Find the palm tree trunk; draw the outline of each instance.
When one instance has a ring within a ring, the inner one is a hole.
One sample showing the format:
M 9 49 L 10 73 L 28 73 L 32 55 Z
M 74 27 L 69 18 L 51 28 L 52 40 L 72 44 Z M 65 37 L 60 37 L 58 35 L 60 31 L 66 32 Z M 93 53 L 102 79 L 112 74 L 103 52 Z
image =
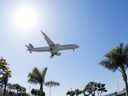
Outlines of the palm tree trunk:
M 4 89 L 3 96 L 7 95 L 6 94 L 6 89 L 8 81 L 8 77 L 6 76 L 5 76 L 3 81 L 4 83 Z
M 125 84 L 126 92 L 126 96 L 128 96 L 128 87 L 127 76 L 126 72 L 124 68 L 122 68 L 122 76 Z
M 4 89 L 3 96 L 7 95 L 6 94 L 6 90 L 7 84 L 5 84 Z
M 43 86 L 44 85 L 40 84 L 40 91 L 43 91 Z
M 126 92 L 126 96 L 128 96 L 128 82 L 126 80 L 125 82 Z
M 125 72 L 123 77 L 126 89 L 126 96 L 128 96 L 128 85 L 126 72 Z
M 41 82 L 40 87 L 40 96 L 45 96 L 45 94 L 43 90 L 43 84 Z

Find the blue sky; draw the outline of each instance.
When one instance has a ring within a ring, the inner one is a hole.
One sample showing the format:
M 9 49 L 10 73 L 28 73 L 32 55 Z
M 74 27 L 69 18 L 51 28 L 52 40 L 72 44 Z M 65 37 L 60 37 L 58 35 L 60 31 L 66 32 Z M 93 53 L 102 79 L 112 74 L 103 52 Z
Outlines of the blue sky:
M 12 77 L 9 82 L 22 84 L 29 89 L 36 86 L 30 85 L 27 81 L 27 75 L 31 71 L 33 67 L 37 67 L 40 69 L 48 66 L 48 71 L 46 81 L 50 80 L 54 80 L 60 82 L 60 87 L 54 89 L 53 96 L 65 95 L 66 91 L 71 88 L 83 88 L 89 81 L 93 81 L 102 82 L 106 83 L 108 90 L 108 92 L 111 92 L 122 89 L 124 85 L 123 84 L 121 76 L 119 72 L 113 73 L 104 68 L 98 64 L 103 58 L 104 54 L 117 45 L 122 42 L 126 43 L 128 41 L 127 34 L 128 36 L 127 30 L 128 32 L 127 26 L 128 18 L 127 20 L 128 15 L 127 11 L 128 9 L 128 5 L 127 7 L 128 1 L 126 0 L 67 0 L 53 0 L 55 1 L 49 0 L 0 0 L 0 33 L 1 39 L 0 41 L 1 45 L 0 52 L 0 56 L 7 58 L 9 64 L 12 71 Z M 43 28 L 47 34 L 56 42 L 64 44 L 71 43 L 76 43 L 81 47 L 75 52 L 70 51 L 62 53 L 62 56 L 50 59 L 48 53 L 36 53 L 30 54 L 26 51 L 25 44 L 31 43 L 35 46 L 42 46 L 46 45 L 46 43 L 39 31 Z M 13 26 L 13 21 L 11 17 L 13 16 L 13 11 L 18 8 L 19 5 L 24 5 L 31 6 L 37 10 L 39 22 L 35 27 L 28 30 L 16 29 L 14 25 Z M 48 95 L 48 88 L 45 89 Z

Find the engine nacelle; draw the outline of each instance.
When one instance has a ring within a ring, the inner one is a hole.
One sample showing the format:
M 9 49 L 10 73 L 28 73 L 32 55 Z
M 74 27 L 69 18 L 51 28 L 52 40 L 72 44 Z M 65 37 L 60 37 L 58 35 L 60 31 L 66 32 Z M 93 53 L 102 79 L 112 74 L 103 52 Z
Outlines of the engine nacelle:
M 59 56 L 62 54 L 58 52 L 56 55 Z

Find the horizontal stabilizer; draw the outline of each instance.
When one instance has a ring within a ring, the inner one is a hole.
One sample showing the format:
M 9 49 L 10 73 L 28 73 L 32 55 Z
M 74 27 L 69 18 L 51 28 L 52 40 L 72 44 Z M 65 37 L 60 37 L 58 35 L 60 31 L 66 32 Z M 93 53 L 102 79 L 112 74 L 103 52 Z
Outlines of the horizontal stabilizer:
M 31 53 L 32 53 L 32 49 L 35 47 L 30 43 L 28 45 L 24 45 L 26 46 L 28 51 Z
M 30 43 L 29 42 L 29 48 L 31 49 L 35 47 Z

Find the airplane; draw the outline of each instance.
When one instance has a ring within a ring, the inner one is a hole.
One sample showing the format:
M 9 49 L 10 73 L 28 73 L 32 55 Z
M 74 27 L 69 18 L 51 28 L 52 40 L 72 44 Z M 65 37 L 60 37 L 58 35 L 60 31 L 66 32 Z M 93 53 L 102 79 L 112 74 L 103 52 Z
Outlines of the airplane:
M 69 50 L 73 50 L 73 51 L 78 48 L 79 48 L 79 46 L 75 44 L 67 44 L 63 45 L 55 43 L 42 31 L 40 31 L 44 37 L 44 38 L 46 41 L 48 45 L 49 46 L 43 47 L 37 47 L 35 48 L 30 42 L 28 45 L 24 45 L 26 46 L 28 51 L 30 52 L 28 53 L 37 52 L 50 52 L 51 54 L 50 58 L 51 56 L 51 58 L 55 56 L 56 54 L 56 56 L 60 56 L 61 55 L 60 51 Z

